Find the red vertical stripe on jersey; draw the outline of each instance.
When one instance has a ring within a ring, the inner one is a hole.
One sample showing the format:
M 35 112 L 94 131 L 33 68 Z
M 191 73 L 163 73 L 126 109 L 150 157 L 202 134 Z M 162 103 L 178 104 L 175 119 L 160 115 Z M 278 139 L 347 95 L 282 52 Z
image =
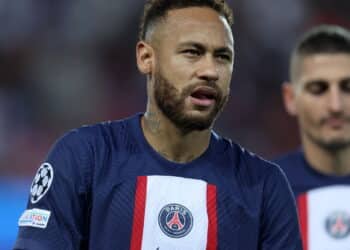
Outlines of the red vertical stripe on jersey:
M 139 176 L 137 179 L 135 196 L 134 209 L 134 213 L 132 229 L 132 234 L 131 241 L 130 250 L 140 250 L 142 245 L 143 230 L 144 226 L 145 206 L 146 199 L 147 185 L 147 177 L 145 176 Z
M 299 216 L 300 230 L 301 230 L 303 245 L 303 250 L 308 250 L 308 208 L 307 195 L 306 193 L 301 195 L 297 198 Z
M 208 221 L 208 225 L 207 246 L 206 250 L 216 250 L 217 248 L 217 233 L 218 235 L 217 228 L 217 205 L 216 190 L 216 186 L 214 185 L 209 185 L 208 183 L 207 188 L 207 205 Z

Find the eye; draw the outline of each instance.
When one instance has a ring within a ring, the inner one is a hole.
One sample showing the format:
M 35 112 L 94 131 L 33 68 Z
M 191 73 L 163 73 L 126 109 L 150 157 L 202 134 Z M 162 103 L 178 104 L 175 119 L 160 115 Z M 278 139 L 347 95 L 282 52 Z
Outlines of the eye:
M 345 92 L 346 93 L 350 93 L 350 78 L 349 78 L 342 80 L 340 83 L 340 87 L 341 91 Z
M 310 94 L 317 95 L 321 95 L 327 91 L 329 87 L 329 84 L 325 81 L 313 81 L 306 84 L 305 88 Z
M 198 50 L 194 49 L 186 49 L 181 52 L 183 53 L 190 56 L 200 56 L 201 54 L 202 53 Z
M 218 54 L 217 57 L 218 58 L 221 60 L 222 60 L 226 61 L 231 62 L 231 60 L 232 60 L 230 55 L 226 54 Z

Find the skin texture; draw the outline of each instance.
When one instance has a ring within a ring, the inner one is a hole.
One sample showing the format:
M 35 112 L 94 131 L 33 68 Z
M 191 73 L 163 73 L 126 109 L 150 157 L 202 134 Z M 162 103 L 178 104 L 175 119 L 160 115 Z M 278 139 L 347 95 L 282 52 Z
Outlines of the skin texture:
M 221 111 L 229 96 L 234 54 L 233 47 L 233 38 L 231 30 L 225 18 L 220 16 L 216 11 L 206 7 L 191 7 L 168 11 L 167 16 L 151 28 L 146 37 L 146 41 L 140 41 L 136 46 L 138 69 L 147 76 L 147 90 L 148 98 L 146 112 L 142 119 L 142 127 L 146 138 L 152 147 L 169 160 L 183 163 L 191 161 L 201 155 L 208 148 L 210 137 L 210 130 L 217 116 Z
M 301 137 L 302 142 L 307 159 L 315 169 L 326 174 L 337 175 L 345 175 L 350 174 L 350 54 L 342 53 L 331 54 L 324 53 L 320 54 L 308 55 L 296 57 L 293 61 L 293 70 L 292 83 L 287 83 L 283 85 L 283 95 L 286 108 L 289 113 L 297 117 L 300 129 Z

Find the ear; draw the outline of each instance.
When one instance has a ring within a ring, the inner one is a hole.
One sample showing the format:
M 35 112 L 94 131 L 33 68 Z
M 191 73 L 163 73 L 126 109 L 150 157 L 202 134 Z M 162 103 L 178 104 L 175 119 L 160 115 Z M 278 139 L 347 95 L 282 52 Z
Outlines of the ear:
M 286 110 L 290 115 L 294 116 L 297 114 L 296 101 L 295 89 L 293 84 L 289 82 L 284 82 L 282 86 L 282 95 L 284 103 L 284 104 Z
M 154 53 L 153 49 L 150 45 L 143 41 L 139 41 L 136 46 L 136 53 L 137 65 L 140 72 L 144 74 L 150 74 L 152 71 L 153 62 L 154 58 Z

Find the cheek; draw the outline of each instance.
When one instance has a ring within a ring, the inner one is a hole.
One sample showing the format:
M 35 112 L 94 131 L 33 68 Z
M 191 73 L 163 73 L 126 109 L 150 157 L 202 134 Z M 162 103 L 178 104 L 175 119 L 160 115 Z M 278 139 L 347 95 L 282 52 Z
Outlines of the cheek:
M 223 96 L 226 96 L 230 94 L 230 84 L 225 84 L 224 86 L 220 87 L 222 92 Z
M 222 82 L 224 87 L 229 88 L 231 83 L 232 75 L 232 70 L 229 68 L 225 68 L 220 70 L 219 69 L 219 74 L 221 81 Z
M 314 106 L 316 105 L 305 104 L 305 103 L 298 106 L 297 107 L 297 113 L 299 121 L 305 126 L 315 126 L 318 124 L 321 117 L 321 115 L 317 107 Z
M 219 65 L 218 69 L 218 73 L 220 81 L 221 82 L 222 82 L 227 85 L 229 85 L 231 81 L 232 75 L 232 69 L 228 66 L 224 66 L 220 67 Z
M 170 71 L 166 71 L 165 75 L 168 81 L 174 86 L 180 90 L 188 84 L 189 78 L 188 67 L 187 69 L 177 67 L 179 68 L 171 68 L 174 69 Z
M 345 102 L 345 106 L 344 111 L 346 114 L 350 114 L 350 94 L 348 97 L 347 95 L 347 99 L 346 97 L 344 104 Z
M 169 74 L 172 74 L 180 76 L 190 74 L 190 72 L 194 70 L 195 65 L 194 65 L 187 60 L 183 60 L 183 58 L 173 56 L 168 62 L 167 64 L 164 64 L 164 69 L 169 71 Z

